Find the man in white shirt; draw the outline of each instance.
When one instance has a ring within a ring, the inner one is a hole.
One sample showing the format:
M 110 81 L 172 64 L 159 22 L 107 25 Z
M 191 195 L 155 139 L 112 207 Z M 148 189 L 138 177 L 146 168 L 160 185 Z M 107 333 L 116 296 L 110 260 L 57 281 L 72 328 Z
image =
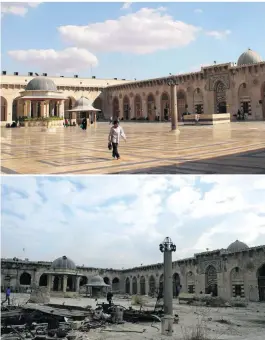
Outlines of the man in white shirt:
M 109 137 L 108 136 L 109 141 L 112 145 L 112 154 L 113 158 L 121 159 L 118 151 L 118 146 L 120 141 L 120 137 L 122 137 L 126 142 L 126 136 L 121 126 L 119 126 L 118 122 L 116 119 L 113 123 L 113 125 L 110 130 Z

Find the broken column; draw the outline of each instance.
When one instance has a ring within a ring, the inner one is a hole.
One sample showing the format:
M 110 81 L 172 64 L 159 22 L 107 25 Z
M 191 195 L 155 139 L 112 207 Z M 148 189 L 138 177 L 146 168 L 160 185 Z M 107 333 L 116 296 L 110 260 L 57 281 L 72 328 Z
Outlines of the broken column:
M 164 253 L 164 289 L 163 293 L 164 297 L 164 316 L 161 320 L 161 333 L 164 335 L 172 335 L 173 331 L 173 324 L 174 320 L 173 313 L 173 292 L 172 285 L 173 287 L 172 272 L 172 251 L 176 251 L 176 247 L 170 238 L 166 237 L 162 244 L 160 244 L 159 248 L 162 253 Z

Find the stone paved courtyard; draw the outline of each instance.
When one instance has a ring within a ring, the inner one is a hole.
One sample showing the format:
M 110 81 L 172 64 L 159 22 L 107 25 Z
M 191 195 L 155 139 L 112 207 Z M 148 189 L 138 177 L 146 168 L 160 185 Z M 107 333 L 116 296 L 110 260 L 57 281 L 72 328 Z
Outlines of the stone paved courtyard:
M 113 160 L 110 152 L 107 147 L 108 134 L 110 126 L 106 123 L 98 123 L 96 127 L 90 126 L 87 131 L 83 131 L 79 127 L 59 128 L 50 131 L 39 128 L 23 128 L 11 129 L 1 128 L 1 174 L 118 174 L 122 173 L 131 174 L 236 174 L 265 174 L 265 122 L 242 122 L 240 123 L 233 123 L 229 126 L 225 125 L 214 126 L 180 126 L 180 135 L 170 133 L 170 123 L 127 123 L 121 124 L 127 136 L 127 143 L 122 142 L 120 146 L 121 160 Z

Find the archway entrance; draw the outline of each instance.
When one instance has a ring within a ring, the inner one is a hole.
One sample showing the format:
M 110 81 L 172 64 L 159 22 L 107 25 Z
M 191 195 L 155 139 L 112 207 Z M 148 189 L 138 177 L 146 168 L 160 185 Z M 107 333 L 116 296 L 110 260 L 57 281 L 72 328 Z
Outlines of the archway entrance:
M 173 297 L 177 297 L 179 293 L 180 285 L 180 277 L 178 273 L 174 273 L 173 278 Z
M 203 96 L 202 92 L 200 88 L 196 88 L 194 92 L 194 113 L 197 114 L 203 114 L 203 109 L 204 111 L 203 104 Z
M 265 120 L 265 82 L 264 82 L 261 87 L 261 102 L 262 108 L 263 120 Z
M 145 277 L 143 276 L 141 276 L 140 281 L 140 295 L 144 295 L 146 294 L 145 283 Z
M 137 278 L 135 277 L 133 277 L 132 284 L 132 294 L 136 295 L 137 293 Z
M 105 284 L 109 285 L 110 283 L 110 279 L 108 277 L 104 277 L 103 279 Z
M 187 274 L 187 289 L 188 293 L 192 294 L 195 293 L 195 276 L 193 272 L 191 271 L 190 270 Z
M 142 101 L 140 95 L 137 94 L 135 97 L 135 115 L 136 119 L 140 118 L 142 115 Z
M 1 95 L 1 121 L 7 121 L 7 100 L 3 97 Z
M 67 291 L 74 291 L 74 282 L 72 277 L 70 276 L 68 276 L 67 279 Z
M 244 282 L 243 273 L 240 269 L 239 267 L 236 267 L 232 269 L 230 275 L 231 285 L 232 297 L 240 297 L 244 298 L 245 297 L 244 288 Z
M 27 285 L 27 286 L 31 285 L 31 275 L 28 273 L 25 272 L 21 274 L 20 279 L 20 285 Z
M 258 278 L 258 283 L 259 297 L 259 301 L 265 301 L 265 262 L 259 269 L 257 274 Z
M 156 287 L 155 283 L 155 279 L 153 275 L 151 275 L 149 279 L 149 293 L 152 297 L 155 293 Z
M 168 93 L 164 92 L 161 96 L 161 119 L 167 121 L 169 120 L 170 116 L 170 101 Z
M 239 86 L 238 95 L 239 109 L 245 113 L 249 115 L 251 115 L 251 101 L 249 93 L 247 84 L 245 83 L 244 83 Z
M 206 272 L 206 286 L 205 284 L 206 289 L 205 293 L 210 294 L 214 295 L 212 296 L 216 296 L 218 295 L 217 282 L 217 272 L 214 266 L 210 265 L 207 269 Z
M 112 116 L 114 120 L 115 119 L 118 118 L 120 113 L 119 108 L 119 101 L 117 97 L 116 96 L 113 100 L 113 112 Z
M 130 118 L 130 102 L 128 96 L 126 95 L 123 100 L 123 116 L 125 120 L 129 120 Z
M 119 291 L 119 290 L 120 286 L 119 288 L 120 282 L 119 278 L 115 277 L 112 281 L 112 290 L 115 291 Z
M 80 283 L 79 286 L 81 287 L 87 284 L 88 284 L 88 278 L 86 276 L 82 276 L 80 279 Z
M 102 101 L 100 97 L 97 97 L 93 103 L 93 107 L 99 110 L 101 110 L 97 112 L 97 116 L 99 120 L 100 119 L 104 120 L 104 113 L 102 112 L 103 108 Z
M 215 98 L 216 112 L 219 113 L 227 113 L 226 93 L 226 89 L 224 84 L 220 81 L 218 82 L 217 83 L 215 89 Z
M 53 291 L 57 291 L 61 290 L 61 281 L 59 277 L 60 276 L 55 276 L 53 282 Z
M 125 290 L 126 294 L 130 294 L 130 280 L 127 276 L 125 283 Z
M 178 120 L 181 121 L 183 113 L 185 113 L 187 110 L 186 95 L 184 91 L 185 90 L 179 90 L 177 93 L 177 100 L 178 116 Z
M 48 275 L 46 274 L 42 274 L 40 277 L 39 282 L 39 286 L 47 286 L 48 284 Z
M 16 98 L 13 100 L 12 107 L 12 121 L 17 121 L 20 116 L 24 116 L 24 105 L 23 101 L 18 98 Z
M 149 94 L 147 98 L 147 116 L 150 121 L 151 121 L 155 120 L 156 110 L 155 103 L 155 99 L 153 94 Z
M 68 110 L 72 110 L 75 105 L 75 99 L 73 97 L 69 97 L 65 100 L 64 105 L 64 118 L 67 119 L 72 119 L 72 112 L 68 112 Z M 53 109 L 54 109 L 54 112 L 57 108 L 55 104 L 55 106 L 53 105 L 54 108 L 51 108 L 48 110 L 51 111 Z M 50 108 L 52 105 L 50 102 Z M 56 116 L 56 111 L 55 114 Z

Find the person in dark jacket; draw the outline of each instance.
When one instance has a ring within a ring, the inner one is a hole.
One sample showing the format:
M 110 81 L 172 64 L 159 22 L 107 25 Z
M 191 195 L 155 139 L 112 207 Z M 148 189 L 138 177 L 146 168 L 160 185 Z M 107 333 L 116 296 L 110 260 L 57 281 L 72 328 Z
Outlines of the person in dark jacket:
M 2 306 L 5 302 L 8 302 L 8 305 L 10 305 L 10 297 L 11 291 L 10 287 L 7 287 L 6 292 L 6 299 L 2 302 Z
M 82 129 L 85 130 L 87 129 L 87 120 L 85 117 L 82 121 Z

